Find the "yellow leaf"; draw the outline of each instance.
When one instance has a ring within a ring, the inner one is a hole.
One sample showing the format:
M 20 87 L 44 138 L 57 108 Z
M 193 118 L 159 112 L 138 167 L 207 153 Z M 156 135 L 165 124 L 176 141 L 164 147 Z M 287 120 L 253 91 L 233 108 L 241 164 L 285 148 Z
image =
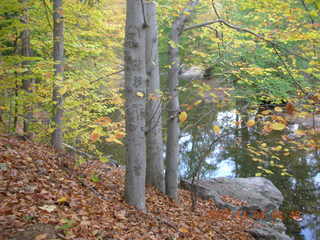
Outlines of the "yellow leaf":
M 111 143 L 116 143 L 122 145 L 124 144 L 122 142 L 116 138 L 114 137 L 116 136 L 111 136 L 113 137 L 106 138 L 105 141 Z
M 221 130 L 219 126 L 215 125 L 212 127 L 215 134 L 219 135 L 221 132 Z
M 249 120 L 247 123 L 247 127 L 249 128 L 254 126 L 256 124 L 255 120 Z
M 102 157 L 101 156 L 99 160 L 103 163 L 105 163 L 109 162 L 109 159 L 105 156 Z
M 42 233 L 44 234 L 40 234 L 35 237 L 34 240 L 43 240 L 47 239 L 47 235 L 49 234 L 45 233 Z
M 258 177 L 262 176 L 262 173 L 257 173 L 254 175 Z
M 258 158 L 252 158 L 253 161 L 258 162 L 263 162 L 263 160 Z
M 265 110 L 261 112 L 261 114 L 266 115 L 270 114 L 272 112 L 269 110 Z
M 262 147 L 264 148 L 268 146 L 267 145 L 266 143 L 262 143 L 261 146 Z
M 55 131 L 55 128 L 49 128 L 48 127 L 47 132 L 51 134 L 52 133 Z
M 295 131 L 295 134 L 299 136 L 301 136 L 305 135 L 305 131 L 301 130 L 299 130 L 299 129 Z
M 234 122 L 235 126 L 239 127 L 241 125 L 241 121 L 236 121 Z
M 186 228 L 184 227 L 180 227 L 182 228 L 179 228 L 179 231 L 183 233 L 187 233 L 190 231 Z
M 259 153 L 249 148 L 248 151 L 256 155 L 257 156 L 261 156 L 261 153 Z
M 280 145 L 277 146 L 272 148 L 272 150 L 277 151 L 281 151 L 282 150 L 282 146 Z
M 110 123 L 113 122 L 111 121 L 113 120 L 108 117 L 103 117 L 98 119 L 96 121 L 94 121 L 100 125 L 105 126 L 106 126 Z
M 121 138 L 125 137 L 126 134 L 123 132 L 119 132 L 117 133 L 116 133 L 114 137 L 117 139 L 123 139 Z
M 267 169 L 263 169 L 263 171 L 264 171 L 268 174 L 273 174 L 273 172 L 272 171 Z
M 66 86 L 61 88 L 60 87 L 59 92 L 62 96 L 63 95 L 68 91 L 68 87 Z
M 192 105 L 196 106 L 200 104 L 201 102 L 202 104 L 202 100 L 199 100 L 197 101 Z
M 100 134 L 93 132 L 90 136 L 90 140 L 94 142 L 98 140 L 100 138 Z
M 277 112 L 282 112 L 283 111 L 281 107 L 276 107 L 273 109 Z
M 271 126 L 272 130 L 276 130 L 280 131 L 286 128 L 286 125 L 282 123 L 280 123 L 274 122 L 276 123 L 272 123 Z
M 180 113 L 179 116 L 179 121 L 182 123 L 186 121 L 188 117 L 187 113 L 184 111 Z
M 266 133 L 270 133 L 272 131 L 271 124 L 270 122 L 266 122 L 264 126 L 263 127 L 263 132 Z
M 118 105 L 123 103 L 123 99 L 119 96 L 116 96 L 112 101 L 113 104 Z
M 275 159 L 280 160 L 280 158 L 274 155 L 272 155 L 271 158 Z
M 63 203 L 68 201 L 67 197 L 62 197 L 58 199 L 57 202 L 59 203 Z
M 144 93 L 142 92 L 137 92 L 136 95 L 141 98 L 145 97 L 144 96 Z

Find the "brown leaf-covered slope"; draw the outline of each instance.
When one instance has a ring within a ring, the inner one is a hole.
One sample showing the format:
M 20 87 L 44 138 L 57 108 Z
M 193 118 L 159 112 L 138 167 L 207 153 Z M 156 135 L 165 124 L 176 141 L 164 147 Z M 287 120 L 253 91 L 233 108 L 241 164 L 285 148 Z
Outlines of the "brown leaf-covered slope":
M 49 147 L 37 144 L 14 137 L 0 135 L 0 240 L 7 239 L 35 226 L 53 226 L 57 235 L 56 239 L 95 240 L 106 239 L 157 239 L 161 240 L 170 239 L 235 239 L 239 240 L 254 239 L 245 231 L 251 224 L 251 220 L 237 216 L 232 216 L 225 211 L 217 209 L 212 201 L 198 199 L 196 212 L 190 211 L 191 201 L 189 191 L 180 190 L 180 204 L 173 203 L 165 196 L 152 188 L 147 188 L 147 214 L 137 211 L 125 203 L 122 196 L 124 185 L 124 169 L 109 166 L 98 161 L 87 162 L 79 167 L 70 167 L 74 161 L 73 157 L 67 154 L 57 154 Z M 49 239 L 50 234 L 39 232 L 34 239 Z

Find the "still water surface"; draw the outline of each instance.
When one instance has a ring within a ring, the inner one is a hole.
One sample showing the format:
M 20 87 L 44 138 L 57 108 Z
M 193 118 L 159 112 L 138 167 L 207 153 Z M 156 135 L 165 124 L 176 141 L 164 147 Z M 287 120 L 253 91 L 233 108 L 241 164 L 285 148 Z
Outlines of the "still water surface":
M 191 178 L 200 160 L 203 162 L 199 178 L 226 177 L 250 177 L 254 176 L 258 173 L 272 181 L 279 189 L 283 193 L 285 200 L 282 206 L 281 210 L 286 216 L 293 211 L 298 211 L 303 213 L 303 220 L 298 222 L 289 217 L 285 217 L 285 223 L 287 227 L 287 234 L 296 240 L 320 240 L 320 175 L 319 170 L 320 166 L 319 151 L 308 151 L 308 149 L 299 149 L 298 145 L 283 141 L 283 132 L 273 132 L 267 135 L 261 134 L 258 128 L 249 129 L 245 127 L 240 127 L 234 123 L 242 119 L 245 122 L 253 117 L 246 114 L 240 116 L 234 111 L 224 111 L 217 113 L 213 113 L 205 119 L 206 124 L 202 125 L 197 128 L 182 130 L 182 135 L 180 143 L 181 147 L 181 172 L 183 177 Z M 298 123 L 289 124 L 286 135 L 294 139 L 294 132 L 301 127 Z M 221 134 L 216 134 L 212 129 L 213 124 L 219 126 L 221 130 Z M 259 153 L 260 146 L 269 146 Z M 271 170 L 271 174 L 260 170 L 262 169 Z M 289 174 L 282 174 L 285 172 Z

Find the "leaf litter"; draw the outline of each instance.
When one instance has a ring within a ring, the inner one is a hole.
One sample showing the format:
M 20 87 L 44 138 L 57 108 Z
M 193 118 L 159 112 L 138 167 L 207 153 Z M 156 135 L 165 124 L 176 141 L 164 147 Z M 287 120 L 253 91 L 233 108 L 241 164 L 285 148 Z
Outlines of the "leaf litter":
M 213 201 L 198 199 L 196 211 L 191 211 L 192 202 L 189 191 L 179 189 L 180 203 L 172 202 L 168 197 L 151 187 L 147 187 L 146 194 L 147 213 L 143 213 L 126 204 L 123 198 L 125 167 L 115 167 L 99 161 L 91 160 L 85 164 L 76 167 L 74 155 L 66 153 L 62 154 L 55 153 L 50 147 L 12 136 L 0 135 L 0 240 L 5 240 L 25 231 L 29 228 L 38 224 L 46 226 L 53 226 L 57 234 L 55 239 L 96 240 L 126 239 L 139 240 L 207 239 L 250 240 L 254 239 L 247 231 L 253 223 L 252 219 L 241 216 L 236 216 L 216 207 Z M 34 239 L 53 239 L 45 232 L 39 232 Z M 92 175 L 98 176 L 99 181 L 92 181 Z

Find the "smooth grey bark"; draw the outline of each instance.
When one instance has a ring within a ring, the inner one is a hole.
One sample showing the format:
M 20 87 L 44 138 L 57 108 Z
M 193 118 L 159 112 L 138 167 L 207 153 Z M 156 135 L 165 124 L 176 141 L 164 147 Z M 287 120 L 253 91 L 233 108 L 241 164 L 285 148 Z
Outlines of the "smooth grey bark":
M 54 47 L 53 51 L 54 65 L 54 75 L 53 96 L 54 108 L 53 121 L 55 125 L 55 129 L 52 135 L 52 144 L 54 148 L 58 151 L 62 151 L 63 149 L 63 97 L 59 91 L 63 83 L 64 75 L 64 33 L 63 10 L 63 0 L 53 0 L 53 19 L 54 23 L 53 30 L 53 39 Z
M 21 19 L 22 24 L 24 24 L 25 28 L 22 32 L 20 37 L 21 39 L 21 54 L 22 56 L 27 58 L 32 56 L 31 46 L 30 41 L 30 31 L 28 27 L 29 22 L 28 9 L 26 6 L 24 6 L 23 15 Z M 25 104 L 24 102 L 25 110 L 25 111 L 23 123 L 23 131 L 25 135 L 28 135 L 29 130 L 29 125 L 31 121 L 33 116 L 31 103 L 26 102 Z M 25 91 L 27 96 L 30 96 L 32 92 L 32 83 L 31 74 L 30 70 L 26 70 L 23 74 L 23 78 L 22 87 Z M 30 61 L 28 60 L 23 60 L 22 65 L 25 69 L 29 69 Z M 22 4 L 26 4 L 29 0 L 22 0 Z M 27 97 L 26 100 L 28 99 Z
M 145 127 L 146 89 L 146 71 L 145 48 L 146 24 L 144 21 L 144 12 L 143 1 L 139 0 L 127 0 L 127 5 L 125 39 L 125 101 L 126 133 L 126 167 L 125 190 L 125 199 L 127 203 L 134 206 L 140 210 L 145 211 L 145 187 L 146 165 L 146 131 Z
M 178 171 L 179 149 L 179 136 L 180 132 L 179 121 L 178 117 L 180 112 L 179 99 L 178 87 L 179 83 L 178 79 L 180 62 L 179 51 L 178 47 L 179 41 L 180 36 L 184 29 L 185 24 L 195 7 L 199 2 L 199 0 L 195 0 L 193 1 L 189 1 L 188 5 L 174 22 L 172 28 L 169 38 L 173 43 L 169 44 L 169 57 L 170 69 L 168 75 L 168 89 L 169 93 L 168 114 L 167 142 L 166 149 L 166 173 L 165 177 L 166 189 L 166 194 L 172 199 L 176 201 L 178 200 Z
M 147 95 L 146 116 L 147 138 L 147 155 L 146 184 L 154 186 L 162 192 L 165 193 L 164 165 L 163 152 L 162 127 L 161 110 L 160 77 L 158 47 L 158 33 L 156 3 L 154 2 L 145 2 L 146 17 L 148 25 L 146 33 L 146 62 L 147 84 Z

